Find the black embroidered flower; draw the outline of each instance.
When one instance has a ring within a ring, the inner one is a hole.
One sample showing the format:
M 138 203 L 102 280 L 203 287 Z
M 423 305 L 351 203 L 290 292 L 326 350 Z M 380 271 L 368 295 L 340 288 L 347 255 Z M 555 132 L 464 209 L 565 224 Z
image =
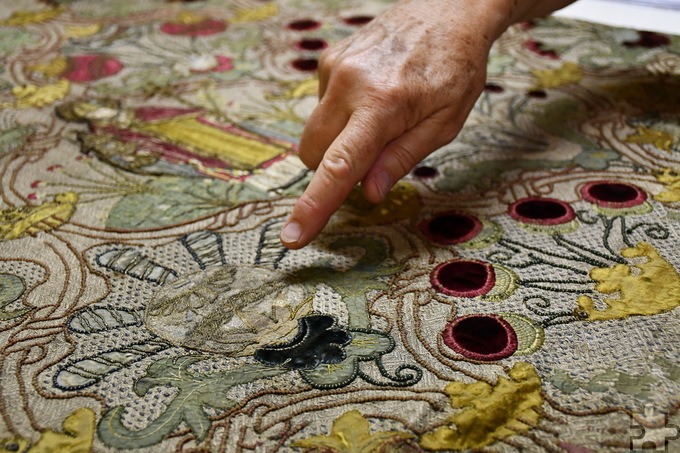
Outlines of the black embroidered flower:
M 313 369 L 322 364 L 332 364 L 339 363 L 345 359 L 346 355 L 344 347 L 350 343 L 352 337 L 349 331 L 334 326 L 334 320 L 331 316 L 319 315 L 305 317 L 298 320 L 298 332 L 295 338 L 288 343 L 264 347 L 255 351 L 254 356 L 256 360 L 271 366 L 281 366 L 285 368 L 297 370 L 306 370 Z

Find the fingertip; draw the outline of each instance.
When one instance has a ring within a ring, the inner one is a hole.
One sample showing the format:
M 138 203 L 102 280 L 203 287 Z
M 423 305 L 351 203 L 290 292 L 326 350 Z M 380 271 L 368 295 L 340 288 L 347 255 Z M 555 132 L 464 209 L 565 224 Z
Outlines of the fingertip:
M 302 234 L 302 227 L 298 221 L 294 220 L 288 220 L 282 229 L 280 235 L 280 240 L 282 244 L 286 247 L 290 249 L 297 249 L 302 247 L 306 244 L 301 244 Z

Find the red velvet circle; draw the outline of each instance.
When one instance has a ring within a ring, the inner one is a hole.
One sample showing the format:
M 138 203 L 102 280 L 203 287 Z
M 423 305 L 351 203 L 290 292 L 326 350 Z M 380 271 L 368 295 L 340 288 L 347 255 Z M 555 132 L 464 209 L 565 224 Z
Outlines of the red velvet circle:
M 318 67 L 318 60 L 315 58 L 298 58 L 291 63 L 294 68 L 298 70 L 307 72 L 316 71 Z
M 596 181 L 585 184 L 581 189 L 581 193 L 584 199 L 596 205 L 608 208 L 626 208 L 636 206 L 645 202 L 647 198 L 647 194 L 637 187 L 631 184 L 614 181 Z
M 299 41 L 296 45 L 297 48 L 301 50 L 312 51 L 319 51 L 324 49 L 327 47 L 327 43 L 321 39 L 310 38 L 306 38 Z
M 358 26 L 364 25 L 371 21 L 374 17 L 373 16 L 365 15 L 357 15 L 359 16 L 354 16 L 343 19 L 345 20 L 343 21 L 349 25 Z
M 571 221 L 576 217 L 573 208 L 568 204 L 560 200 L 549 198 L 530 197 L 519 200 L 514 203 L 509 207 L 508 212 L 511 217 L 521 222 L 530 224 L 555 225 L 567 223 Z
M 493 83 L 487 83 L 484 88 L 485 90 L 486 91 L 494 93 L 500 93 L 504 92 L 504 88 L 501 86 L 497 84 Z
M 510 324 L 499 316 L 492 314 L 474 314 L 460 317 L 447 324 L 443 334 L 443 342 L 453 350 L 467 358 L 482 361 L 494 361 L 509 357 L 517 350 L 518 342 L 516 333 Z
M 420 225 L 421 231 L 432 241 L 436 243 L 449 245 L 461 243 L 471 240 L 479 234 L 483 227 L 482 223 L 477 217 L 466 214 L 454 212 L 444 212 L 424 221 Z
M 418 166 L 413 170 L 412 174 L 417 177 L 423 179 L 432 178 L 438 175 L 438 171 L 436 168 L 428 166 Z
M 317 21 L 310 19 L 303 19 L 297 20 L 289 23 L 288 28 L 295 31 L 307 31 L 316 29 L 320 27 L 321 23 Z
M 447 295 L 457 297 L 474 297 L 488 293 L 495 286 L 495 272 L 493 267 L 490 263 L 474 260 L 465 260 L 457 259 L 438 265 L 431 273 L 431 283 L 436 290 Z

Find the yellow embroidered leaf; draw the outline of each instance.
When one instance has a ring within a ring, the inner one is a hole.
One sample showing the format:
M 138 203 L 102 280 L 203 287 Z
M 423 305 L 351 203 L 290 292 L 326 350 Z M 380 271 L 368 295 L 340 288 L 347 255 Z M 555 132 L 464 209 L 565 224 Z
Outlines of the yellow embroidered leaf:
M 16 99 L 13 105 L 16 108 L 44 107 L 64 98 L 68 94 L 70 87 L 69 81 L 65 79 L 61 79 L 56 83 L 39 87 L 34 85 L 18 86 L 13 88 L 12 91 Z M 10 106 L 4 105 L 5 109 Z
M 672 310 L 680 305 L 680 276 L 673 266 L 666 261 L 654 248 L 650 243 L 642 242 L 635 247 L 624 249 L 621 253 L 622 257 L 631 258 L 645 257 L 648 261 L 635 265 L 618 264 L 610 268 L 594 268 L 590 274 L 592 279 L 596 281 L 595 290 L 604 294 L 618 293 L 618 298 L 605 298 L 606 309 L 600 310 L 596 308 L 593 299 L 587 296 L 579 296 L 578 303 L 580 310 L 587 314 L 587 319 L 595 321 L 603 320 L 620 319 L 633 315 L 653 315 Z
M 552 70 L 551 69 L 543 70 L 533 70 L 532 73 L 537 79 L 537 88 L 555 88 L 566 85 L 575 84 L 581 81 L 583 77 L 583 72 L 578 64 L 571 62 L 565 62 L 560 68 Z
M 666 187 L 666 190 L 653 197 L 656 200 L 662 202 L 680 202 L 680 169 L 665 168 L 655 176 L 657 180 Z
M 16 11 L 7 19 L 3 21 L 0 21 L 0 25 L 18 26 L 22 26 L 35 23 L 40 23 L 48 21 L 55 18 L 64 11 L 63 7 L 56 8 L 37 11 Z
M 379 451 L 388 444 L 401 440 L 413 438 L 412 434 L 396 431 L 384 431 L 371 434 L 369 423 L 358 410 L 354 410 L 344 414 L 335 420 L 330 436 L 315 436 L 295 442 L 291 446 L 301 448 L 319 449 L 336 453 L 370 453 Z
M 252 8 L 246 8 L 237 10 L 235 15 L 230 22 L 235 23 L 244 23 L 262 21 L 278 15 L 278 5 L 275 3 L 269 3 L 260 7 Z
M 81 408 L 76 410 L 64 420 L 62 429 L 63 433 L 53 431 L 48 429 L 42 432 L 40 438 L 37 443 L 30 448 L 27 453 L 86 453 L 90 452 L 92 447 L 95 427 L 95 414 L 93 410 L 88 408 Z
M 41 73 L 49 77 L 55 77 L 63 73 L 67 68 L 68 64 L 67 59 L 63 56 L 60 55 L 46 63 L 38 64 L 31 67 L 32 71 Z
M 461 450 L 478 449 L 510 436 L 529 430 L 539 422 L 543 399 L 541 393 L 541 382 L 533 366 L 524 362 L 517 362 L 508 374 L 510 379 L 501 376 L 493 386 L 483 382 L 468 384 L 457 382 L 450 383 L 445 390 L 451 397 L 451 407 L 464 409 L 447 419 L 451 424 L 426 434 L 421 439 L 421 447 L 432 450 Z
M 0 438 L 0 453 L 26 452 L 31 443 L 27 440 L 19 437 L 12 437 L 10 438 Z
M 667 152 L 671 152 L 671 147 L 673 144 L 673 138 L 668 132 L 648 128 L 640 125 L 637 129 L 637 133 L 629 135 L 626 139 L 627 142 L 637 144 L 650 144 L 658 148 Z
M 267 100 L 286 100 L 297 99 L 308 96 L 316 96 L 318 93 L 318 78 L 310 78 L 299 82 L 295 81 L 287 84 L 287 89 L 282 94 L 274 95 L 273 94 L 267 95 Z
M 419 192 L 411 183 L 401 181 L 397 183 L 388 194 L 383 201 L 374 205 L 365 200 L 361 191 L 357 189 L 351 192 L 345 204 L 358 216 L 352 222 L 364 225 L 379 225 L 391 223 L 406 219 L 417 217 L 423 206 Z
M 182 11 L 182 12 L 178 14 L 176 18 L 173 22 L 178 24 L 182 24 L 189 25 L 201 22 L 206 18 L 193 12 L 186 11 Z
M 16 239 L 30 235 L 35 235 L 41 231 L 49 231 L 57 228 L 70 219 L 75 209 L 78 196 L 75 192 L 65 192 L 54 197 L 54 201 L 50 202 L 45 202 L 40 205 L 0 210 L 0 241 Z
M 73 38 L 87 37 L 98 33 L 102 29 L 101 24 L 96 23 L 82 26 L 66 26 L 66 37 Z

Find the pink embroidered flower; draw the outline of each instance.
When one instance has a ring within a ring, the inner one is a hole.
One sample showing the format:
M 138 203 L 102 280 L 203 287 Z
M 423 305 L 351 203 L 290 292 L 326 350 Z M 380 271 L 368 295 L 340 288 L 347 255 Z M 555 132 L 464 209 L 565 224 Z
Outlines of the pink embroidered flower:
M 544 48 L 543 43 L 533 40 L 527 40 L 524 44 L 525 48 L 530 51 L 542 57 L 553 59 L 559 59 L 559 57 L 554 50 Z
M 228 24 L 224 21 L 215 19 L 202 19 L 204 20 L 191 21 L 166 22 L 161 25 L 160 30 L 164 33 L 172 35 L 178 35 L 194 37 L 207 36 L 219 33 L 225 30 Z
M 81 83 L 89 82 L 111 76 L 116 74 L 124 67 L 122 63 L 115 58 L 109 56 L 96 54 L 82 55 L 68 57 L 67 70 L 61 75 L 72 82 Z
M 225 72 L 233 69 L 233 63 L 231 58 L 220 55 L 215 56 L 200 56 L 192 59 L 189 65 L 190 71 L 196 73 L 219 72 Z

